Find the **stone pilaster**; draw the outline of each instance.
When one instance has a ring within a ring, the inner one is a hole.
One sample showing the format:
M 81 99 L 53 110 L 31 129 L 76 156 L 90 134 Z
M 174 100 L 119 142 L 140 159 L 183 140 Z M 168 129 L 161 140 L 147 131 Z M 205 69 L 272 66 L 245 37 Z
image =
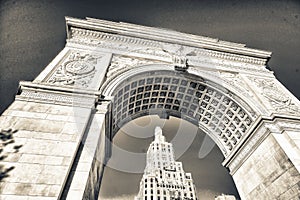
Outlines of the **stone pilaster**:
M 91 120 L 86 129 L 85 137 L 83 139 L 76 158 L 71 172 L 69 175 L 69 179 L 67 184 L 65 188 L 63 197 L 70 200 L 83 199 L 97 199 L 100 187 L 100 184 L 108 148 L 109 148 L 110 142 L 109 136 L 110 130 L 110 121 L 109 123 L 110 115 L 110 103 L 103 101 L 96 108 L 91 116 Z

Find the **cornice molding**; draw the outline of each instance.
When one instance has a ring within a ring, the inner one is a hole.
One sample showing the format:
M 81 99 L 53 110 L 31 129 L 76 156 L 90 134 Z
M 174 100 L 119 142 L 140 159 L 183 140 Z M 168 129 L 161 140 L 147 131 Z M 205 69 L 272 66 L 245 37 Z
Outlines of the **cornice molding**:
M 271 52 L 245 47 L 245 44 L 236 43 L 219 40 L 219 39 L 200 36 L 169 30 L 144 26 L 121 22 L 115 22 L 91 18 L 81 19 L 66 17 L 66 22 L 68 34 L 69 39 L 71 35 L 69 31 L 71 27 L 76 27 L 88 30 L 93 30 L 107 33 L 111 33 L 125 36 L 129 36 L 156 41 L 179 44 L 194 47 L 202 48 L 224 52 L 232 53 L 242 55 L 246 55 L 266 59 L 270 58 Z
M 77 89 L 75 90 L 68 88 L 59 88 L 56 86 L 47 85 L 30 83 L 31 82 L 20 82 L 20 86 L 19 93 L 16 97 L 16 100 L 27 101 L 38 102 L 52 104 L 64 105 L 76 107 L 82 107 L 91 108 L 95 106 L 95 102 L 98 100 L 99 96 L 98 92 L 94 91 L 89 91 Z
M 183 48 L 192 50 L 195 55 L 191 56 L 187 55 L 188 60 L 192 60 L 197 62 L 197 57 L 209 57 L 213 59 L 226 60 L 243 64 L 251 64 L 256 71 L 266 71 L 265 66 L 272 53 L 270 52 L 247 48 L 243 45 L 235 43 L 220 41 L 215 39 L 191 35 L 178 32 L 155 28 L 145 27 L 148 35 L 144 37 L 140 37 L 133 31 L 141 31 L 131 27 L 135 26 L 140 27 L 140 26 L 125 23 L 130 28 L 127 28 L 130 34 L 127 34 L 122 31 L 117 32 L 121 27 L 125 27 L 124 23 L 118 23 L 100 20 L 99 25 L 97 20 L 85 20 L 70 18 L 66 18 L 68 35 L 67 43 L 71 43 L 87 45 L 91 46 L 121 50 L 143 53 L 170 59 L 171 55 L 166 53 L 163 48 L 170 45 L 177 46 L 177 48 Z M 173 41 L 165 40 L 171 37 L 165 37 L 167 32 L 171 32 L 167 35 L 177 35 L 177 39 Z M 159 39 L 151 37 L 151 29 L 155 33 L 160 32 L 160 37 Z M 197 43 L 205 41 L 211 43 L 207 46 L 202 46 Z M 154 51 L 141 52 L 141 48 L 147 49 L 151 48 L 156 50 Z M 182 38 L 192 38 L 188 43 L 184 43 Z M 226 49 L 215 48 L 216 44 L 225 48 Z M 229 50 L 229 46 L 235 49 L 235 51 Z M 110 26 L 106 27 L 107 23 Z
M 129 51 L 137 53 L 141 53 L 160 57 L 164 58 L 166 57 L 168 58 L 172 56 L 162 51 L 163 46 L 167 45 L 166 43 L 144 39 L 112 34 L 108 33 L 100 32 L 92 30 L 88 30 L 80 28 L 70 27 L 69 34 L 68 43 L 74 43 L 98 47 L 121 50 Z M 260 58 L 242 55 L 219 51 L 187 46 L 183 46 L 181 47 L 191 48 L 197 54 L 194 56 L 188 56 L 191 60 L 195 61 L 197 60 L 196 56 L 203 56 L 219 59 L 227 60 L 237 62 L 243 63 L 247 63 L 258 66 L 261 70 L 265 70 L 264 66 L 265 66 L 268 60 L 265 58 Z M 131 45 L 135 45 L 135 49 L 130 47 Z M 147 48 L 143 52 L 141 47 Z M 154 51 L 148 51 L 149 47 Z

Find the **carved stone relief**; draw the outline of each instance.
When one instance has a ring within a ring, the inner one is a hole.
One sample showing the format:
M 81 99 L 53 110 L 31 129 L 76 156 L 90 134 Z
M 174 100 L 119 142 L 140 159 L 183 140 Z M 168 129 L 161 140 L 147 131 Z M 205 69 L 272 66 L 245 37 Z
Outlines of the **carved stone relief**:
M 220 75 L 222 79 L 226 80 L 226 82 L 238 89 L 240 92 L 246 96 L 253 97 L 253 95 L 251 91 L 249 89 L 248 85 L 244 82 L 242 78 L 238 73 L 224 72 L 220 72 Z
M 130 51 L 133 52 L 143 54 L 151 55 L 156 56 L 167 58 L 170 58 L 170 53 L 169 53 L 165 51 L 161 48 L 153 47 L 148 47 L 146 48 L 135 48 L 132 50 Z
M 299 108 L 289 95 L 279 88 L 273 80 L 253 77 L 248 77 L 259 89 L 262 95 L 269 101 L 271 106 L 273 107 L 276 112 L 281 113 L 299 114 L 300 109 Z
M 88 88 L 94 77 L 97 70 L 96 65 L 99 58 L 100 60 L 102 56 L 96 56 L 85 53 L 77 52 L 71 52 L 68 56 L 55 70 L 50 76 L 46 82 L 49 83 L 58 85 L 73 86 L 79 87 Z
M 116 55 L 114 56 L 113 57 L 111 63 L 106 74 L 107 78 L 111 79 L 112 78 L 128 70 L 142 65 L 151 64 L 156 64 L 161 63 L 163 62 L 152 60 L 145 59 L 139 58 L 131 57 Z

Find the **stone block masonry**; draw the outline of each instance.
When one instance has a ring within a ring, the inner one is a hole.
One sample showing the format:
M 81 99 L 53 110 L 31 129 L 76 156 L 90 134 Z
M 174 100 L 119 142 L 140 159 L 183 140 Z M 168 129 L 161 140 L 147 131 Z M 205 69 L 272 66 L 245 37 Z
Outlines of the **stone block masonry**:
M 1 151 L 0 166 L 1 170 L 0 185 L 1 190 L 0 199 L 58 199 L 62 192 L 62 189 L 67 177 L 87 122 L 89 118 L 89 109 L 85 109 L 84 112 L 74 112 L 74 107 L 31 102 L 15 101 L 3 114 L 0 118 L 1 130 Z
M 259 199 L 295 199 L 295 200 L 299 198 L 298 194 L 300 189 L 300 174 L 286 154 L 284 150 L 280 146 L 274 137 L 274 134 L 269 134 L 267 137 L 259 146 L 249 157 L 237 171 L 233 176 L 233 178 L 237 186 L 240 195 L 242 199 L 255 199 L 259 196 Z

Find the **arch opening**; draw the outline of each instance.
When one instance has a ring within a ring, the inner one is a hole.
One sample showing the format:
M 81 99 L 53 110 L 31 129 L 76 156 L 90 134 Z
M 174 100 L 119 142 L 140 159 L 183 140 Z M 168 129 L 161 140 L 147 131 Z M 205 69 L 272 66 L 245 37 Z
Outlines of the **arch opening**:
M 253 125 L 256 118 L 253 111 L 250 106 L 241 99 L 233 98 L 229 90 L 218 84 L 193 74 L 160 68 L 160 70 L 151 70 L 151 66 L 143 66 L 144 70 L 130 70 L 122 75 L 123 78 L 116 79 L 117 82 L 111 81 L 111 85 L 106 87 L 111 90 L 104 90 L 105 95 L 112 97 L 112 137 L 125 124 L 130 121 L 139 117 L 153 114 L 157 114 L 162 118 L 167 118 L 171 116 L 180 118 L 190 122 L 197 126 L 210 136 L 219 147 L 226 158 L 230 153 L 245 136 Z
M 121 127 L 113 139 L 114 146 L 122 149 L 127 152 L 127 157 L 119 154 L 119 149 L 115 149 L 109 162 L 113 162 L 113 165 L 108 164 L 105 168 L 99 196 L 100 199 L 116 199 L 125 198 L 132 199 L 138 192 L 139 183 L 143 172 L 137 173 L 127 172 L 124 170 L 116 170 L 115 166 L 133 169 L 138 165 L 144 169 L 146 160 L 146 153 L 150 143 L 153 141 L 154 128 L 158 125 L 163 128 L 163 133 L 167 141 L 172 143 L 175 151 L 176 160 L 183 163 L 183 167 L 186 172 L 191 172 L 195 184 L 198 197 L 206 199 L 213 199 L 214 197 L 223 193 L 233 195 L 239 200 L 239 195 L 233 180 L 227 169 L 221 165 L 224 156 L 216 144 L 204 158 L 198 158 L 199 148 L 206 142 L 205 138 L 206 134 L 196 126 L 184 120 L 174 117 L 170 117 L 170 119 L 162 119 L 155 115 L 139 117 Z M 177 135 L 186 135 L 188 132 L 192 141 L 182 155 L 178 155 L 182 149 L 182 145 L 176 142 Z M 143 155 L 143 159 L 140 159 L 139 162 L 130 161 L 129 154 L 137 153 Z M 108 181 L 116 179 L 121 180 L 120 182 Z

